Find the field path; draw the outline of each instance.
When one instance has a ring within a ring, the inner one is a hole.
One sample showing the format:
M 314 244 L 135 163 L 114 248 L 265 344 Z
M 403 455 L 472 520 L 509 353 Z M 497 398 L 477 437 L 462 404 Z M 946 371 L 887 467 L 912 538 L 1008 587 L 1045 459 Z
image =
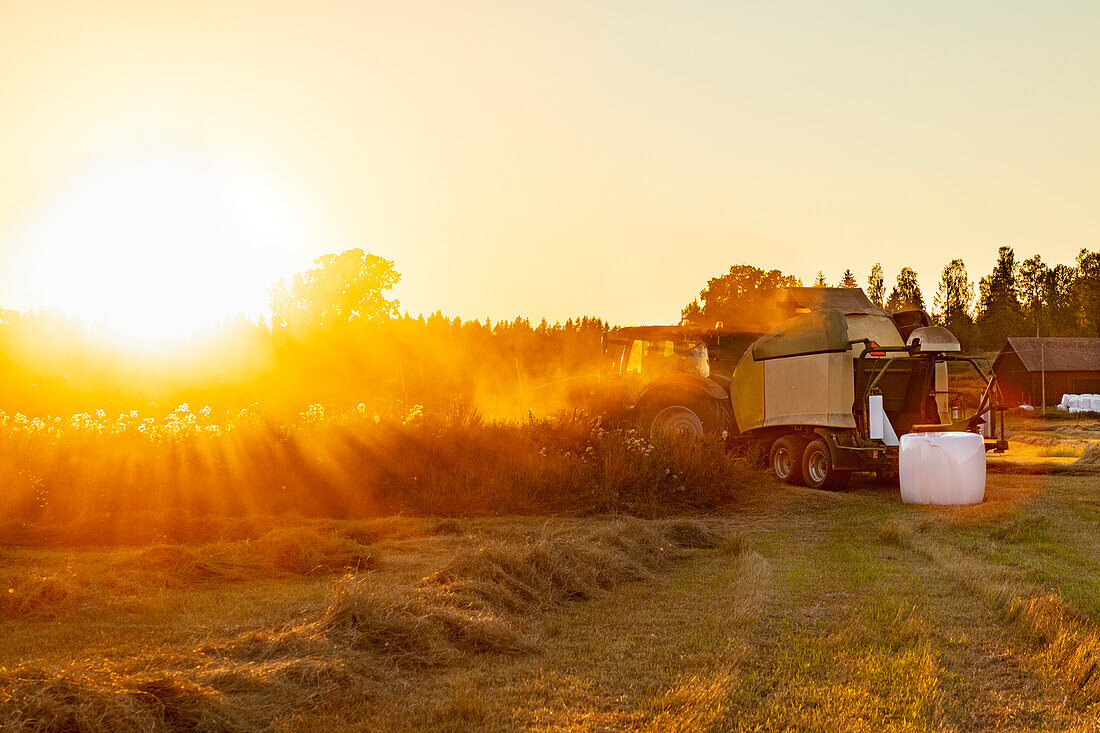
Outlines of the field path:
M 1100 731 L 1100 708 L 1011 615 L 1003 592 L 985 592 L 982 585 L 1033 594 L 1059 589 L 1067 566 L 1095 569 L 1093 513 L 1080 510 L 1083 493 L 1096 491 L 1088 480 L 991 475 L 987 503 L 972 509 L 920 509 L 902 505 L 889 491 L 867 488 L 836 494 L 785 488 L 730 521 L 747 545 L 733 552 L 703 552 L 656 584 L 632 584 L 603 599 L 553 612 L 539 634 L 545 651 L 535 657 L 508 661 L 480 659 L 433 680 L 435 704 L 419 708 L 406 722 L 416 728 L 520 727 L 533 730 Z M 1081 588 L 1065 588 L 1064 598 L 1087 598 L 1097 575 L 1085 571 Z M 1095 629 L 1091 608 L 1068 606 L 1082 630 Z M 1032 538 L 1018 528 L 1034 526 L 1048 528 Z

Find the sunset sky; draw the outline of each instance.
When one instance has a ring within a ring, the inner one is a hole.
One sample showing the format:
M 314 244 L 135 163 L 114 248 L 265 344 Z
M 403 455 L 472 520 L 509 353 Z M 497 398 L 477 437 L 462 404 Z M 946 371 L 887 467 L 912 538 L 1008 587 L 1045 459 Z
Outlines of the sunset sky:
M 811 279 L 820 268 L 834 282 L 850 266 L 863 284 L 871 264 L 881 261 L 890 280 L 903 264 L 917 268 L 929 302 L 941 267 L 952 257 L 964 257 L 975 279 L 990 270 L 998 245 L 1012 244 L 1020 255 L 1069 262 L 1081 247 L 1100 248 L 1100 4 L 1093 2 L 533 2 L 56 2 L 0 0 L 0 306 L 27 309 L 51 304 L 87 317 L 108 319 L 130 311 L 157 314 L 161 300 L 194 299 L 202 318 L 263 310 L 268 284 L 324 254 L 357 246 L 395 261 L 403 310 L 476 317 L 600 315 L 616 323 L 671 322 L 709 278 L 742 261 Z

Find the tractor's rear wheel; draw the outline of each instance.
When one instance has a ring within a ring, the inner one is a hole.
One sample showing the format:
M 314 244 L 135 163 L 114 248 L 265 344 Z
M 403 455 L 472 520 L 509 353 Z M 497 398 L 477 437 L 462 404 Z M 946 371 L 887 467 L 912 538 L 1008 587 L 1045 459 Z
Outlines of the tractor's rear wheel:
M 804 485 L 803 466 L 803 455 L 806 443 L 800 436 L 791 434 L 779 437 L 773 444 L 769 453 L 769 466 L 774 475 L 779 479 L 791 485 Z
M 704 435 L 705 431 L 702 420 L 692 409 L 683 406 L 676 405 L 663 408 L 654 417 L 650 424 L 650 437 L 654 439 L 658 434 L 671 433 L 676 433 L 700 437 Z

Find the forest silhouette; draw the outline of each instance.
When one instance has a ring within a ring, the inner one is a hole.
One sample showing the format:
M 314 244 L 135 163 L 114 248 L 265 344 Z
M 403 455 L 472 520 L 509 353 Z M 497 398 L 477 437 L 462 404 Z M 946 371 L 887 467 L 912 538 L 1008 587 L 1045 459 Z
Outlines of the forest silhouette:
M 497 322 L 451 318 L 440 312 L 414 317 L 402 312 L 391 291 L 400 278 L 394 262 L 358 249 L 318 257 L 313 267 L 271 288 L 271 318 L 256 322 L 238 316 L 210 330 L 183 337 L 169 349 L 153 352 L 117 348 L 79 320 L 47 311 L 0 311 L 0 411 L 40 416 L 172 408 L 183 402 L 223 412 L 257 407 L 272 415 L 295 415 L 314 403 L 343 408 L 364 404 L 374 409 L 391 404 L 448 410 L 457 401 L 491 416 L 515 417 L 563 406 L 562 398 L 576 379 L 595 376 L 604 366 L 600 342 L 612 325 L 592 314 L 552 323 L 522 317 Z M 1100 253 L 1082 249 L 1074 263 L 1048 265 L 1037 255 L 1019 262 L 1011 246 L 1000 247 L 991 271 L 974 282 L 961 259 L 946 264 L 929 309 L 912 268 L 902 267 L 891 286 L 877 263 L 862 283 L 849 268 L 837 286 L 863 286 L 873 301 L 890 310 L 925 307 L 936 322 L 951 328 L 969 351 L 997 351 L 1010 335 L 1100 336 Z M 741 263 L 711 279 L 679 315 L 689 324 L 755 330 L 775 324 L 772 305 L 783 287 L 802 284 L 798 277 Z

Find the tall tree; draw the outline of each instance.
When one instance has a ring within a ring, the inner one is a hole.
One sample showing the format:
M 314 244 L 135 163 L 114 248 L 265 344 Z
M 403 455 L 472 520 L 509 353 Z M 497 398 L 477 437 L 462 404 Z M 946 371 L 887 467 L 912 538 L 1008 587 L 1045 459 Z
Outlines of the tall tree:
M 912 309 L 921 309 L 925 307 L 916 272 L 912 268 L 904 267 L 899 272 L 895 285 L 892 289 L 885 305 L 888 310 L 894 311 Z
M 828 284 L 823 272 L 819 270 L 817 275 L 813 284 L 816 287 L 827 287 Z
M 1042 333 L 1049 336 L 1049 325 L 1046 321 L 1047 295 L 1049 288 L 1048 281 L 1052 274 L 1049 268 L 1042 260 L 1040 255 L 1036 254 L 1020 263 L 1017 272 L 1017 290 L 1020 302 L 1022 316 L 1029 328 L 1037 334 Z
M 1017 266 L 1013 249 L 1009 246 L 1001 246 L 992 272 L 980 279 L 976 322 L 980 331 L 980 341 L 984 348 L 991 350 L 1000 349 L 1009 335 L 1018 335 L 1022 329 L 1022 317 L 1016 282 Z
M 706 288 L 700 292 L 701 306 L 697 300 L 689 304 L 682 310 L 682 319 L 694 325 L 713 326 L 717 321 L 731 327 L 760 328 L 773 326 L 778 315 L 781 290 L 788 287 L 801 285 L 801 281 L 774 269 L 769 271 L 748 265 L 732 265 L 727 274 L 709 280 Z
M 966 347 L 970 345 L 973 328 L 973 320 L 969 312 L 974 296 L 974 286 L 968 275 L 964 261 L 960 259 L 953 259 L 943 269 L 934 301 L 933 319 L 938 324 L 946 327 L 954 333 Z
M 1057 264 L 1050 270 L 1045 283 L 1044 301 L 1047 305 L 1047 318 L 1051 336 L 1071 337 L 1079 335 L 1080 329 L 1078 313 L 1079 309 L 1076 291 L 1078 277 L 1076 268 L 1063 264 Z
M 319 257 L 315 261 L 316 266 L 294 276 L 289 286 L 282 280 L 269 291 L 274 326 L 326 326 L 358 320 L 369 321 L 389 320 L 397 316 L 399 302 L 395 299 L 389 299 L 384 296 L 400 279 L 400 274 L 393 269 L 393 262 L 363 251 L 357 248 Z
M 874 304 L 879 307 L 884 307 L 885 289 L 884 273 L 880 264 L 876 263 L 871 270 L 868 279 L 868 288 L 867 295 Z
M 1079 320 L 1082 333 L 1090 337 L 1100 337 L 1100 251 L 1092 252 L 1086 249 L 1081 249 L 1077 256 L 1077 280 L 1076 287 L 1079 310 Z
M 858 284 L 851 270 L 846 268 L 838 285 L 840 288 L 857 288 Z

